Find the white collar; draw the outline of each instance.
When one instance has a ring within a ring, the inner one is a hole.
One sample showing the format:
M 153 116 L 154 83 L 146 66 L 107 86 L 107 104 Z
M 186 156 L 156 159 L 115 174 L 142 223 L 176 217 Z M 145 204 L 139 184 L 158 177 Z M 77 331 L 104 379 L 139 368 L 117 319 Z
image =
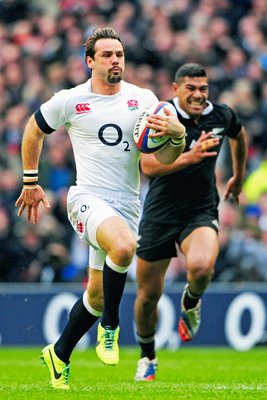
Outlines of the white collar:
M 186 119 L 190 119 L 190 117 L 181 107 L 180 109 L 179 102 L 179 98 L 177 97 L 176 96 L 173 100 L 175 106 L 181 116 Z M 214 108 L 212 103 L 208 100 L 206 101 L 208 105 L 203 111 L 201 115 L 206 115 L 210 113 L 213 109 Z

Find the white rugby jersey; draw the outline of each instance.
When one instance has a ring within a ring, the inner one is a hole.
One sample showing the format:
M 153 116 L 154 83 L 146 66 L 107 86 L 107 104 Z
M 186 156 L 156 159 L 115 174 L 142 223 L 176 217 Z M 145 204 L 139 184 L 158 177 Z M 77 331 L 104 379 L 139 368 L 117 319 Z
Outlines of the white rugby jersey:
M 71 89 L 58 91 L 52 98 L 42 105 L 35 115 L 37 123 L 41 130 L 46 133 L 50 133 L 64 124 L 72 143 L 77 172 L 76 185 L 88 185 L 131 194 L 139 195 L 140 179 L 138 166 L 140 155 L 133 141 L 133 132 L 135 123 L 138 117 L 144 109 L 157 102 L 158 100 L 151 90 L 140 88 L 135 85 L 122 81 L 120 92 L 114 95 L 99 95 L 91 92 L 91 78 L 88 81 Z

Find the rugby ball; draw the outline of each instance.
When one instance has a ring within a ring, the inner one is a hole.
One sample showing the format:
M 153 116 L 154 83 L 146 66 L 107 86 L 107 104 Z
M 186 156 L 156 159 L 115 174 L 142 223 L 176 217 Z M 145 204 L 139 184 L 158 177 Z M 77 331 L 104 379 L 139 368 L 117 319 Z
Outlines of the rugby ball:
M 152 153 L 157 151 L 166 145 L 170 138 L 165 136 L 156 137 L 152 138 L 153 137 L 148 137 L 149 133 L 154 133 L 156 130 L 151 129 L 146 126 L 146 120 L 148 115 L 152 114 L 165 115 L 164 107 L 168 108 L 172 113 L 176 115 L 176 111 L 174 107 L 171 103 L 165 101 L 161 101 L 151 106 L 141 113 L 136 122 L 134 127 L 133 136 L 136 147 L 143 153 Z

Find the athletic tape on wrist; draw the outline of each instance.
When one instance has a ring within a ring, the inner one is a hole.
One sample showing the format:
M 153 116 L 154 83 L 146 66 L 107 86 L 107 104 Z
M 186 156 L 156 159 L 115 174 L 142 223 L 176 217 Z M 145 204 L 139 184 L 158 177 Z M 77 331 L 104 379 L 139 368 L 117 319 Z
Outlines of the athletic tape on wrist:
M 38 169 L 30 169 L 28 170 L 24 170 L 23 173 L 23 188 L 28 189 L 33 189 L 37 188 L 38 182 Z
M 185 131 L 184 134 L 181 136 L 177 138 L 171 138 L 170 140 L 171 144 L 175 147 L 178 147 L 184 144 L 185 143 L 185 139 L 186 133 Z

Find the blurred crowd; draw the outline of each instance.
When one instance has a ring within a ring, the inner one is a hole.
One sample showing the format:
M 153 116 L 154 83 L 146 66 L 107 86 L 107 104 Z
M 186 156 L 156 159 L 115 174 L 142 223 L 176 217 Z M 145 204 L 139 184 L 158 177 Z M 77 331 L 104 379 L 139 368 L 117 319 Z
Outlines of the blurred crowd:
M 111 26 L 118 31 L 126 48 L 126 66 L 125 80 L 152 89 L 161 100 L 172 98 L 171 83 L 178 67 L 186 62 L 196 62 L 204 65 L 208 71 L 210 83 L 210 100 L 227 104 L 236 110 L 248 133 L 249 153 L 246 178 L 240 206 L 222 200 L 220 204 L 220 254 L 217 262 L 214 280 L 235 282 L 246 281 L 267 281 L 267 0 L 261 0 L 50 0 L 0 0 L 0 251 L 0 282 L 48 282 L 85 281 L 87 274 L 88 252 L 87 245 L 77 238 L 67 219 L 66 210 L 66 194 L 69 186 L 75 183 L 75 170 L 70 142 L 64 128 L 51 135 L 45 141 L 39 171 L 39 180 L 51 203 L 51 209 L 48 213 L 40 207 L 41 216 L 38 225 L 27 223 L 25 216 L 18 218 L 14 203 L 21 190 L 22 178 L 20 147 L 23 130 L 30 115 L 45 101 L 57 91 L 77 85 L 90 78 L 90 73 L 84 61 L 84 40 L 96 27 Z M 231 174 L 229 147 L 226 142 L 218 161 L 217 176 L 219 191 L 223 195 L 225 183 Z M 184 258 L 180 255 L 172 261 L 167 277 L 171 281 L 184 280 Z M 142 197 L 146 195 L 147 180 L 142 176 Z M 134 265 L 128 278 L 134 280 Z

